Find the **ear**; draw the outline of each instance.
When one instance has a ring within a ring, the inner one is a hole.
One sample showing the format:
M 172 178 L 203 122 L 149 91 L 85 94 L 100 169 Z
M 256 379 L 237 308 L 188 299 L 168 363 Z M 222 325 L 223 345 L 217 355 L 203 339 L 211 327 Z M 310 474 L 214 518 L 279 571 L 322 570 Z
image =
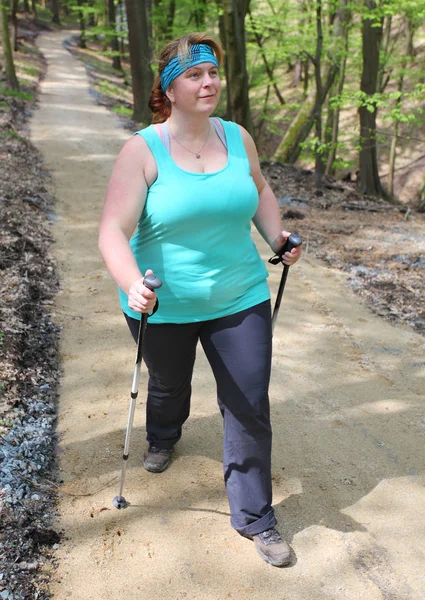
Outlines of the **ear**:
M 172 104 L 173 103 L 175 102 L 175 97 L 174 90 L 172 84 L 170 84 L 165 93 L 165 94 Z

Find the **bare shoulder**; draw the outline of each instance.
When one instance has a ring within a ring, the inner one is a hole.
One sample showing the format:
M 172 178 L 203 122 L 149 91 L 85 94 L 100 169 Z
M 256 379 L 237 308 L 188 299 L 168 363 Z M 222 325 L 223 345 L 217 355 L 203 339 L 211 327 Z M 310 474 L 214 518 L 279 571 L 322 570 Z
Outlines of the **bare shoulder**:
M 246 129 L 242 126 L 238 124 L 239 129 L 241 134 L 243 143 L 248 157 L 252 167 L 258 159 L 258 155 L 256 146 L 254 141 L 252 137 Z
M 121 150 L 119 156 L 121 157 L 128 158 L 132 157 L 133 158 L 142 160 L 147 153 L 150 152 L 147 143 L 141 135 L 134 134 L 126 141 Z
M 120 152 L 118 159 L 119 162 L 126 165 L 126 167 L 143 173 L 148 187 L 153 183 L 157 177 L 157 168 L 155 159 L 145 139 L 140 135 L 135 134 L 125 143 Z
M 260 166 L 259 165 L 259 161 L 257 149 L 254 141 L 252 137 L 246 129 L 242 126 L 238 124 L 239 129 L 241 133 L 243 143 L 251 166 L 251 170 L 255 171 L 259 170 Z
M 237 125 L 241 133 L 244 144 L 247 143 L 251 145 L 255 148 L 255 144 L 253 139 L 251 135 L 249 133 L 242 125 L 238 124 Z

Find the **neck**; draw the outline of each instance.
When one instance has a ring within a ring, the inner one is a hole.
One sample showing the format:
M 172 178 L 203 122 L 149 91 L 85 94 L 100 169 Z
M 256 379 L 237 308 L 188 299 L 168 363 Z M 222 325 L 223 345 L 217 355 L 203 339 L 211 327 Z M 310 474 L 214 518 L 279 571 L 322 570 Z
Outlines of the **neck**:
M 183 115 L 178 115 L 173 112 L 167 122 L 172 134 L 179 137 L 179 139 L 196 139 L 205 137 L 209 129 L 209 115 L 204 115 L 200 116 L 195 119 L 192 116 L 189 118 Z

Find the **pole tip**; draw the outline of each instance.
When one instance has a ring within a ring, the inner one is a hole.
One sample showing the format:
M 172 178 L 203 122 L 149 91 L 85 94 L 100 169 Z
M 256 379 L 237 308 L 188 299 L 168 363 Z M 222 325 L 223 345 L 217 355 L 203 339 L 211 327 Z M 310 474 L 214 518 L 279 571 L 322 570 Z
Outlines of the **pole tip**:
M 113 500 L 113 505 L 118 509 L 126 508 L 127 507 L 127 503 L 124 497 L 120 496 L 116 496 Z

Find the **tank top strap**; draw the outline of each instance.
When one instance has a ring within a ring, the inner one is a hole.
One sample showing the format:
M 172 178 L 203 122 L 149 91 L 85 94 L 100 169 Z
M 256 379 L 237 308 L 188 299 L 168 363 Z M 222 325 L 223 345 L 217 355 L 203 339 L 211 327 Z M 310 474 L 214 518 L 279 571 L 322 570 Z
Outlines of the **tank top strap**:
M 170 135 L 168 126 L 167 122 L 160 123 L 160 133 L 161 139 L 167 152 L 170 154 Z M 227 143 L 225 134 L 224 129 L 219 119 L 215 117 L 209 119 L 212 123 L 217 134 L 224 147 L 227 149 Z
M 222 125 L 220 120 L 216 117 L 211 117 L 210 120 L 212 123 L 218 136 L 222 143 L 225 148 L 227 149 L 227 142 L 223 126 Z
M 165 122 L 164 122 L 160 124 L 160 131 L 161 139 L 165 147 L 166 151 L 170 154 L 170 136 L 168 126 L 169 125 Z
M 245 159 L 249 164 L 248 156 L 247 156 L 241 132 L 238 124 L 232 121 L 226 121 L 220 118 L 219 117 L 219 121 L 223 128 L 226 137 L 227 145 L 230 154 L 240 159 Z
M 145 128 L 141 130 L 135 132 L 134 135 L 139 135 L 145 140 L 153 155 L 157 158 L 157 153 L 163 154 L 164 150 L 164 144 L 162 141 L 162 139 L 155 130 L 153 125 L 150 125 Z
M 210 119 L 219 138 L 230 155 L 234 156 L 240 159 L 244 159 L 249 162 L 247 156 L 239 127 L 236 123 L 216 117 Z M 134 133 L 143 137 L 151 150 L 156 160 L 158 165 L 166 156 L 170 156 L 170 136 L 168 128 L 168 124 L 165 122 L 160 124 L 159 135 L 152 125 Z

